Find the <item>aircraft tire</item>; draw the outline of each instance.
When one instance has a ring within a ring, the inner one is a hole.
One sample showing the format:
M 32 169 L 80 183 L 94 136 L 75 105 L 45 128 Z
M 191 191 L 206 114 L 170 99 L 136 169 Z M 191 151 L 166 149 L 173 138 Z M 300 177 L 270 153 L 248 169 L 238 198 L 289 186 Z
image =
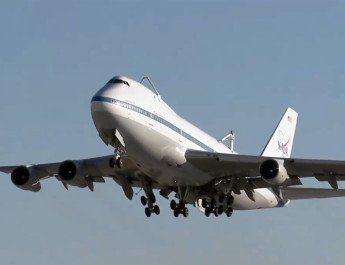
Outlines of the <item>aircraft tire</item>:
M 155 205 L 153 209 L 155 214 L 158 215 L 160 214 L 160 209 L 158 205 Z
M 233 210 L 230 206 L 226 211 L 226 213 L 227 217 L 231 217 L 233 213 Z
M 145 196 L 141 196 L 141 202 L 143 206 L 146 206 L 147 202 L 147 198 Z
M 174 216 L 177 217 L 178 217 L 180 213 L 180 209 L 179 208 L 175 208 L 174 211 Z
M 213 212 L 216 217 L 220 216 L 219 215 L 219 212 L 218 207 L 215 207 L 214 211 Z
M 145 213 L 147 217 L 150 217 L 151 215 L 151 209 L 147 207 L 145 209 Z
M 208 207 L 208 203 L 206 199 L 204 199 L 206 198 L 202 199 L 202 207 L 206 209 Z
M 171 200 L 170 205 L 171 210 L 174 210 L 178 207 L 176 201 L 175 200 Z
M 186 206 L 183 210 L 183 215 L 184 217 L 188 217 L 189 213 L 189 211 L 187 207 Z
M 210 216 L 211 212 L 210 208 L 205 208 L 205 216 L 208 217 Z

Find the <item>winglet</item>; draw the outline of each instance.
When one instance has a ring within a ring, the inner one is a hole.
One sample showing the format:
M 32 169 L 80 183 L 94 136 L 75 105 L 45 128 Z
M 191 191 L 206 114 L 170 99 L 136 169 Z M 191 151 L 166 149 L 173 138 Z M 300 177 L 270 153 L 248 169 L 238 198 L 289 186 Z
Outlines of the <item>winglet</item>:
M 298 113 L 292 109 L 288 108 L 279 123 L 262 153 L 261 156 L 268 157 L 275 157 L 288 158 L 290 157 L 297 123 Z

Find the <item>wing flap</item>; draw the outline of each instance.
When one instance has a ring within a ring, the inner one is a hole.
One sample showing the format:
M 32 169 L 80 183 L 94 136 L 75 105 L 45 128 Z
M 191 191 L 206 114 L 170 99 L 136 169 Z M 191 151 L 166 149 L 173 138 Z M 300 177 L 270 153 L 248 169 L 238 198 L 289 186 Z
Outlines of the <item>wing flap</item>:
M 243 176 L 254 177 L 259 175 L 259 167 L 261 163 L 267 159 L 267 158 L 252 156 L 248 156 L 232 154 L 228 154 L 207 152 L 202 151 L 188 150 L 185 156 L 188 162 L 189 162 L 201 170 L 208 173 L 214 177 L 222 177 L 235 175 L 239 176 Z
M 285 188 L 281 189 L 284 199 L 294 200 L 305 199 L 319 199 L 328 198 L 345 197 L 345 191 L 344 189 L 335 191 L 336 190 L 331 189 L 317 188 Z

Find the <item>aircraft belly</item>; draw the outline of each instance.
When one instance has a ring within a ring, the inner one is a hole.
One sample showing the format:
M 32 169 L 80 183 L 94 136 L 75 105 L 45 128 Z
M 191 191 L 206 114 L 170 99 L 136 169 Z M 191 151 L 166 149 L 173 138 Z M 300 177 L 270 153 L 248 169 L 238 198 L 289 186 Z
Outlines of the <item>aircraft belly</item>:
M 185 154 L 186 148 L 179 143 L 180 136 L 175 132 L 164 131 L 161 129 L 171 130 L 167 128 L 160 128 L 161 125 L 152 120 L 147 117 L 138 117 L 133 113 L 130 118 L 126 112 L 122 110 L 119 106 L 108 104 L 107 109 L 95 108 L 92 114 L 96 127 L 98 131 L 111 130 L 116 128 L 123 136 L 126 147 L 126 153 L 137 165 L 142 171 L 156 181 L 163 185 L 172 186 L 201 186 L 211 181 L 212 177 L 187 162 L 185 158 Z

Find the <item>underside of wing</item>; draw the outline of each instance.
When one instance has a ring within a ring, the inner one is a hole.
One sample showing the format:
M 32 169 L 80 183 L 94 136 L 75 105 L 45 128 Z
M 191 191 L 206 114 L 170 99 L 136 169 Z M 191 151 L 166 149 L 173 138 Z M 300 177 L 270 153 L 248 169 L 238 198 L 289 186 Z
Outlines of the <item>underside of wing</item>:
M 146 175 L 132 162 L 130 158 L 126 156 L 122 157 L 123 163 L 121 168 L 113 165 L 109 162 L 114 156 L 103 156 L 94 158 L 78 160 L 68 160 L 59 163 L 43 164 L 0 167 L 0 171 L 6 173 L 11 174 L 11 180 L 17 187 L 22 189 L 36 192 L 40 190 L 41 186 L 40 182 L 45 179 L 51 177 L 56 177 L 56 179 L 63 183 L 64 186 L 67 190 L 69 185 L 83 188 L 87 187 L 93 191 L 95 182 L 105 182 L 104 177 L 112 177 L 118 184 L 122 186 L 128 198 L 132 198 L 133 194 L 132 187 L 142 187 L 142 180 Z M 153 188 L 159 188 L 157 183 L 152 183 Z
M 319 188 L 282 188 L 282 193 L 285 199 L 293 200 L 306 199 L 319 199 L 328 198 L 345 197 L 345 191 L 344 189 L 340 190 L 327 189 Z
M 341 180 L 345 180 L 345 161 L 322 160 L 287 158 L 281 158 L 254 156 L 250 156 L 234 154 L 225 154 L 191 150 L 186 152 L 186 159 L 192 164 L 201 170 L 208 173 L 215 178 L 220 178 L 228 176 L 237 176 L 254 177 L 261 176 L 265 180 L 273 179 L 281 175 L 286 174 L 288 177 L 296 180 L 303 177 L 314 177 L 320 181 L 328 181 L 334 189 L 337 189 L 336 181 Z M 300 181 L 295 181 L 289 185 L 296 185 Z M 272 175 L 267 175 L 267 178 L 262 174 L 266 172 Z M 277 185 L 281 184 L 284 186 L 282 183 L 277 182 Z

